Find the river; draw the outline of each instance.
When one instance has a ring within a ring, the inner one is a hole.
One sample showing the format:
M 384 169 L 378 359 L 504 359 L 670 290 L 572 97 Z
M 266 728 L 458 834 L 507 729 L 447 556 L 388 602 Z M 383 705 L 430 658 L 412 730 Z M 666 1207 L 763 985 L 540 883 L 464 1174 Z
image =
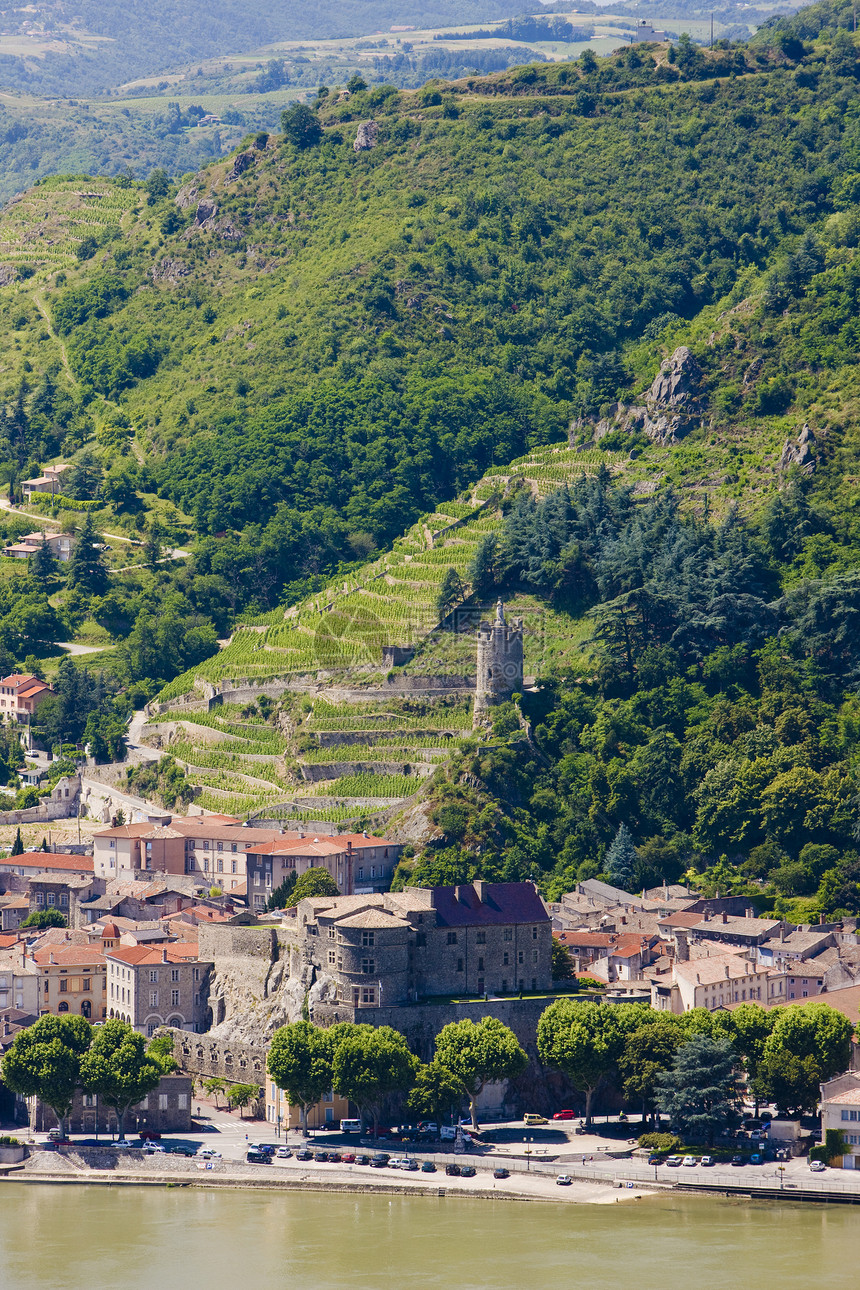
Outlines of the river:
M 773 1286 L 781 1290 L 855 1290 L 860 1209 L 848 1206 L 791 1205 L 666 1195 L 610 1206 L 548 1204 L 415 1197 L 132 1188 L 9 1183 L 0 1190 L 0 1284 L 3 1290 L 360 1290 L 438 1290 L 631 1290 L 635 1288 L 734 1290 Z

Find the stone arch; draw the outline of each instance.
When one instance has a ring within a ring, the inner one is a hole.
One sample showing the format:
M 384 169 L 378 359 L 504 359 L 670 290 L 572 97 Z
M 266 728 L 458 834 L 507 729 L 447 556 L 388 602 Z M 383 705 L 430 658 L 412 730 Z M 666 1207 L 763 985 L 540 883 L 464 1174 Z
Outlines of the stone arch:
M 58 1008 L 58 1013 L 68 1013 L 69 1009 L 69 1005 L 67 1001 L 64 1000 L 59 1003 Z
M 164 1024 L 163 1020 L 158 1014 L 150 1014 L 146 1019 L 144 1025 L 146 1035 L 151 1038 L 154 1034 L 157 1028 Z
M 81 1006 L 81 1016 L 87 1019 L 90 1019 L 92 1015 L 92 1003 L 88 1000 L 83 1000 Z
M 178 1015 L 175 1015 L 168 1018 L 165 1024 L 168 1026 L 181 1029 L 184 1024 L 184 1018 Z

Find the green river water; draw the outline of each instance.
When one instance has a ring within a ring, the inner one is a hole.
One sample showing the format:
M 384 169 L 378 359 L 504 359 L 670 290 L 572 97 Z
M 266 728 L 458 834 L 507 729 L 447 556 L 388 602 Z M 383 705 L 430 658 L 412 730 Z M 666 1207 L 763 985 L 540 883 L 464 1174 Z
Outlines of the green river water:
M 268 1290 L 279 1287 L 313 1290 L 389 1290 L 412 1287 L 453 1290 L 677 1290 L 812 1290 L 855 1290 L 858 1284 L 857 1256 L 860 1251 L 860 1207 L 784 1205 L 669 1195 L 609 1206 L 523 1203 L 438 1198 L 137 1188 L 4 1184 L 0 1193 L 0 1287 L 4 1290 Z

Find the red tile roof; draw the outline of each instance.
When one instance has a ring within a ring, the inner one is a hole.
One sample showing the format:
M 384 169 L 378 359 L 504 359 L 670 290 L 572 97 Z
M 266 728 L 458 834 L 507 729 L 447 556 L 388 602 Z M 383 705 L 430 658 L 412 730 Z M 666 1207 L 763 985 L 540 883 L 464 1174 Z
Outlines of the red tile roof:
M 106 958 L 118 960 L 133 966 L 143 966 L 156 965 L 163 962 L 176 964 L 196 960 L 198 956 L 198 947 L 196 942 L 182 942 L 164 946 L 152 946 L 142 945 L 118 948 L 106 951 Z
M 572 931 L 567 930 L 557 934 L 557 939 L 567 948 L 579 947 L 584 948 L 609 948 L 616 939 L 613 933 L 586 932 Z
M 105 957 L 103 950 L 82 946 L 72 945 L 68 946 L 54 945 L 49 945 L 42 948 L 34 950 L 32 956 L 36 963 L 41 967 L 52 965 L 65 966 L 79 966 L 83 967 L 104 965 Z
M 63 853 L 48 853 L 40 851 L 25 852 L 16 856 L 0 858 L 0 865 L 12 865 L 37 869 L 46 871 L 55 870 L 76 871 L 80 873 L 92 874 L 94 870 L 94 862 L 92 856 L 82 856 Z

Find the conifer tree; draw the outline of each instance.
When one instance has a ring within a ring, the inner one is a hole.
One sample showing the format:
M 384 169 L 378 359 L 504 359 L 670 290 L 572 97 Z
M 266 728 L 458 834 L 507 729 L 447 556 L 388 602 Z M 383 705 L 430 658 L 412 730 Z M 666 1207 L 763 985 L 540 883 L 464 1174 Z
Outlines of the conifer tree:
M 107 592 L 109 584 L 108 573 L 103 556 L 97 545 L 97 535 L 94 529 L 91 515 L 88 514 L 83 527 L 79 534 L 73 551 L 69 569 L 69 588 L 79 588 L 91 595 L 103 595 Z
M 612 884 L 626 891 L 631 891 L 634 879 L 634 867 L 637 861 L 637 855 L 632 835 L 623 822 L 619 827 L 616 836 L 606 854 L 604 868 Z

